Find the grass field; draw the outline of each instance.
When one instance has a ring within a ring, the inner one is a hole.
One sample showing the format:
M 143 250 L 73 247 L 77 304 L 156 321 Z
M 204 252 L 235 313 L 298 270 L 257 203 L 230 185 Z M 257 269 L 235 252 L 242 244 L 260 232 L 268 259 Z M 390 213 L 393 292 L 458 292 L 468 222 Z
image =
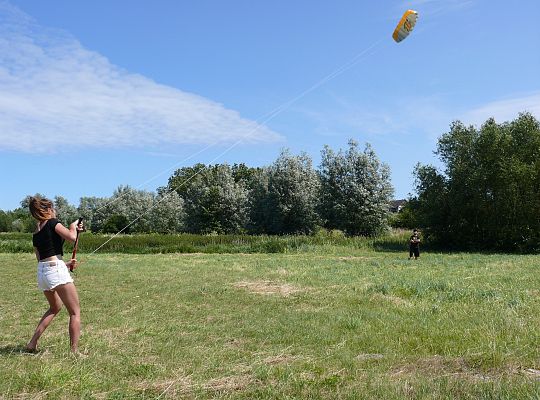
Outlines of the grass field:
M 42 338 L 39 355 L 30 355 L 21 351 L 46 307 L 45 298 L 35 288 L 34 256 L 27 253 L 0 255 L 0 398 L 121 398 L 337 399 L 540 399 L 540 256 L 457 254 L 423 254 L 420 261 L 408 261 L 405 253 L 342 247 L 328 247 L 323 250 L 278 254 L 98 254 L 87 258 L 74 277 L 81 296 L 83 327 L 81 347 L 88 357 L 75 360 L 68 355 L 67 313 L 63 310 Z

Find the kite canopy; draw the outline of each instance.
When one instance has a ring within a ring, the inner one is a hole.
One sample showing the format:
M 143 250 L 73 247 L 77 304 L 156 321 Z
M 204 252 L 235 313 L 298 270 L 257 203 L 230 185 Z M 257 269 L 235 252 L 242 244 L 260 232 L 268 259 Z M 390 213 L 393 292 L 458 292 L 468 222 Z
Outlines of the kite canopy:
M 413 10 L 407 10 L 399 22 L 394 31 L 392 36 L 395 41 L 399 43 L 406 38 L 413 29 L 416 23 L 418 17 L 418 13 Z

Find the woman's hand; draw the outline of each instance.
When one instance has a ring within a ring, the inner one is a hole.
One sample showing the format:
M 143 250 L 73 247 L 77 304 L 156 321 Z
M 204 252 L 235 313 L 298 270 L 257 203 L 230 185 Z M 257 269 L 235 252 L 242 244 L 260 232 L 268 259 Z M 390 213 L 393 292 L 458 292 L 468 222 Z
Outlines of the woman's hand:
M 72 259 L 66 263 L 66 265 L 70 271 L 72 271 L 77 268 L 78 264 L 77 260 L 76 259 Z
M 82 221 L 81 220 L 80 224 L 78 219 L 71 224 L 70 225 L 70 229 L 74 229 L 73 228 L 77 231 L 80 232 L 84 231 L 84 222 Z

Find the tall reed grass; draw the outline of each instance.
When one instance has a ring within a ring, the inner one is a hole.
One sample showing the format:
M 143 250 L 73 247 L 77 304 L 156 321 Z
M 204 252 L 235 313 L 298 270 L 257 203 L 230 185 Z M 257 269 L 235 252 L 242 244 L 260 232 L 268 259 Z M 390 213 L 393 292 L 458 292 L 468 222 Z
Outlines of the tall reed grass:
M 172 235 L 150 234 L 120 235 L 112 239 L 99 250 L 102 253 L 120 253 L 143 254 L 168 253 L 285 253 L 303 251 L 309 251 L 316 252 L 329 247 L 340 247 L 352 249 L 395 251 L 405 251 L 407 247 L 407 231 L 395 230 L 383 236 L 374 238 L 366 237 L 347 237 L 339 232 L 332 232 L 322 231 L 312 236 L 299 235 L 293 236 L 209 235 L 182 234 Z M 32 235 L 25 233 L 0 233 L 0 253 L 24 253 L 33 252 Z M 90 253 L 111 239 L 110 235 L 83 233 L 80 239 L 79 248 L 79 253 Z M 71 244 L 66 244 L 65 251 L 71 251 Z

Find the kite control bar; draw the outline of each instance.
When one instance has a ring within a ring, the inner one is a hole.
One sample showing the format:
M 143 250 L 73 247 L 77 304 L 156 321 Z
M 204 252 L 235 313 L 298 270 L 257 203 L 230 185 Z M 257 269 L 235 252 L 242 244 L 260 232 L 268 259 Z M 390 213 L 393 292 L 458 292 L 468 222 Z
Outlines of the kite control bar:
M 83 217 L 79 217 L 78 221 L 77 222 L 77 226 L 76 239 L 74 243 L 73 251 L 71 259 L 75 259 L 78 248 L 78 244 L 80 231 L 79 232 L 78 227 L 83 221 Z M 74 268 L 72 264 L 69 269 L 72 272 Z

